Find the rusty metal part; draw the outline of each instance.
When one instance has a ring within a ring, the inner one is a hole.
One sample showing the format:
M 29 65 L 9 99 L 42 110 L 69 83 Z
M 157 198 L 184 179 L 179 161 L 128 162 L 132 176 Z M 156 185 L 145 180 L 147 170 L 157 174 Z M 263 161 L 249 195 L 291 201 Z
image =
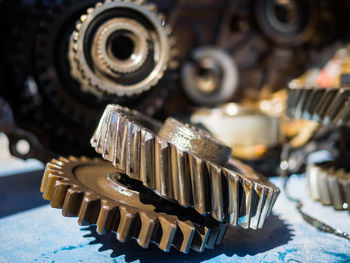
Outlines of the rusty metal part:
M 287 109 L 287 113 L 290 117 L 297 118 L 306 119 L 318 122 L 322 124 L 333 124 L 341 126 L 350 124 L 350 88 L 343 87 L 335 88 L 327 88 L 305 87 L 294 85 L 289 88 L 289 92 Z
M 200 105 L 213 105 L 225 102 L 233 97 L 238 85 L 238 69 L 233 59 L 225 50 L 212 46 L 196 47 L 191 53 L 190 57 L 190 61 L 187 61 L 183 64 L 181 72 L 182 76 L 182 85 L 186 94 L 191 100 Z
M 338 210 L 349 209 L 350 213 L 350 174 L 345 168 L 341 168 L 337 167 L 335 163 L 329 162 L 330 163 L 310 164 L 307 166 L 306 173 L 310 195 L 315 200 L 321 201 L 325 205 L 331 205 Z
M 87 9 L 87 13 L 82 15 L 76 26 L 76 31 L 72 34 L 69 51 L 69 58 L 72 74 L 81 84 L 83 90 L 98 96 L 105 93 L 122 97 L 140 94 L 150 89 L 156 85 L 167 69 L 172 65 L 173 49 L 174 40 L 170 36 L 171 31 L 166 25 L 164 16 L 157 12 L 157 7 L 153 4 L 142 1 L 127 0 L 127 1 L 116 0 L 112 1 L 98 2 L 94 8 Z
M 63 216 L 79 216 L 78 224 L 96 224 L 99 235 L 111 231 L 115 232 L 117 240 L 124 243 L 128 237 L 134 238 L 141 247 L 146 248 L 153 242 L 162 250 L 168 252 L 172 246 L 184 253 L 188 253 L 190 248 L 201 253 L 205 248 L 212 248 L 221 243 L 226 229 L 226 225 L 198 215 L 193 211 L 183 208 L 178 205 L 160 198 L 152 192 L 150 193 L 141 186 L 128 178 L 121 170 L 117 170 L 108 162 L 98 159 L 79 158 L 73 157 L 54 159 L 47 164 L 41 187 L 44 199 L 50 200 L 50 205 L 55 208 L 61 208 Z
M 145 186 L 153 190 L 161 196 L 175 200 L 183 207 L 192 207 L 201 214 L 209 214 L 218 221 L 228 222 L 232 225 L 240 225 L 246 228 L 260 228 L 271 210 L 279 194 L 279 189 L 272 184 L 265 178 L 255 173 L 252 169 L 233 159 L 229 159 L 226 164 L 221 165 L 211 160 L 206 160 L 207 156 L 201 156 L 201 152 L 192 143 L 200 139 L 200 149 L 204 149 L 207 138 L 200 135 L 188 126 L 181 124 L 178 129 L 170 130 L 170 134 L 162 135 L 161 130 L 168 132 L 174 123 L 172 119 L 164 126 L 156 125 L 140 113 L 115 105 L 108 105 L 90 142 L 97 152 L 101 154 L 103 158 L 113 163 L 116 168 L 125 170 L 127 175 L 134 179 L 142 181 Z M 220 156 L 229 157 L 230 153 L 227 148 L 218 146 L 216 150 Z M 189 134 L 196 134 L 196 140 L 191 141 Z M 219 162 L 225 161 L 220 157 Z M 165 139 L 170 138 L 170 142 Z
M 198 126 L 203 127 L 211 133 L 216 138 L 221 140 L 234 149 L 232 155 L 239 158 L 248 159 L 258 159 L 266 152 L 268 148 L 275 146 L 281 143 L 280 123 L 280 117 L 270 116 L 260 111 L 246 107 L 236 103 L 229 103 L 213 108 L 200 108 L 193 113 L 190 118 L 191 122 Z

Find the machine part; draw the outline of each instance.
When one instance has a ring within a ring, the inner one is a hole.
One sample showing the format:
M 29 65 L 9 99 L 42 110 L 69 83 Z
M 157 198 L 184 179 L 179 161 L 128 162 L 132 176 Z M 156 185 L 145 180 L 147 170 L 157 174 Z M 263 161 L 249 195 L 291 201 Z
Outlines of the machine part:
M 214 108 L 200 108 L 191 115 L 190 122 L 207 130 L 216 138 L 231 146 L 234 150 L 231 155 L 240 158 L 253 160 L 261 158 L 269 148 L 279 145 L 281 143 L 280 124 L 280 117 L 269 116 L 257 110 L 251 109 L 248 108 L 235 103 L 230 103 Z
M 156 5 L 140 1 L 127 1 L 115 0 L 113 1 L 98 2 L 94 8 L 89 8 L 86 14 L 82 15 L 76 26 L 76 31 L 72 34 L 69 51 L 69 59 L 73 75 L 81 84 L 81 88 L 98 96 L 102 93 L 123 97 L 141 94 L 157 84 L 160 79 L 168 68 L 173 52 L 173 47 L 170 38 L 170 30 L 166 25 L 164 16 L 157 13 Z
M 299 45 L 311 39 L 316 27 L 318 12 L 317 8 L 312 0 L 257 0 L 255 7 L 255 15 L 260 28 L 270 39 L 278 44 L 285 45 Z
M 50 200 L 50 205 L 55 208 L 61 208 L 63 216 L 79 216 L 78 224 L 96 224 L 98 234 L 111 231 L 115 232 L 118 241 L 125 242 L 128 237 L 134 238 L 141 247 L 147 248 L 150 243 L 154 243 L 162 250 L 169 253 L 171 246 L 184 253 L 189 253 L 189 248 L 202 253 L 206 247 L 212 249 L 221 243 L 226 229 L 226 224 L 219 223 L 214 220 L 200 216 L 195 212 L 160 198 L 152 192 L 146 189 L 127 177 L 123 172 L 114 168 L 110 163 L 97 159 L 69 157 L 68 159 L 62 157 L 57 160 L 55 159 L 47 163 L 41 187 L 44 199 Z
M 3 49 L 4 60 L 2 60 L 3 76 L 3 85 L 0 90 L 0 94 L 11 106 L 18 127 L 36 136 L 43 147 L 53 155 L 42 154 L 40 160 L 46 162 L 56 156 L 69 154 L 95 156 L 94 152 L 86 142 L 89 140 L 107 103 L 118 103 L 138 110 L 152 116 L 162 107 L 169 93 L 176 85 L 177 74 L 173 71 L 167 70 L 156 86 L 139 96 L 121 97 L 114 95 L 103 94 L 99 96 L 81 91 L 80 83 L 71 76 L 70 66 L 68 56 L 70 39 L 76 22 L 87 9 L 96 4 L 96 0 L 73 1 L 69 0 L 51 1 L 14 1 L 5 0 L 0 3 L 1 20 L 3 25 L 4 41 L 1 45 Z
M 198 132 L 196 129 L 170 118 L 161 126 L 142 114 L 116 105 L 108 105 L 90 142 L 97 152 L 101 154 L 104 159 L 110 161 L 118 169 L 125 170 L 127 175 L 134 179 L 139 180 L 147 187 L 153 190 L 159 195 L 178 202 L 182 207 L 192 207 L 202 215 L 209 213 L 212 217 L 219 221 L 227 222 L 234 226 L 239 224 L 245 228 L 261 228 L 266 218 L 269 214 L 279 194 L 279 189 L 272 184 L 265 178 L 257 174 L 249 167 L 236 160 L 230 158 L 231 153 L 228 148 L 219 144 L 215 146 L 216 141 L 204 132 Z M 206 145 L 215 152 L 209 153 L 203 150 Z
M 0 131 L 5 133 L 9 140 L 9 149 L 12 155 L 22 159 L 35 158 L 41 160 L 46 159 L 48 155 L 53 156 L 55 155 L 44 147 L 36 136 L 28 131 L 22 129 L 17 126 L 15 122 L 12 110 L 9 104 L 0 96 Z M 28 144 L 28 148 L 22 151 L 18 147 L 21 142 L 25 142 Z
M 350 88 L 314 88 L 302 87 L 295 85 L 289 88 L 289 92 L 287 109 L 287 113 L 290 117 L 306 119 L 318 122 L 322 124 L 328 124 L 332 123 L 339 126 L 345 125 L 349 125 L 350 117 Z
M 213 105 L 225 102 L 232 98 L 238 86 L 238 69 L 233 59 L 226 51 L 216 47 L 205 46 L 195 48 L 191 53 L 190 60 L 185 62 L 182 67 L 181 73 L 182 79 L 182 85 L 186 94 L 191 100 L 200 105 Z
M 306 174 L 308 181 L 308 185 L 310 194 L 313 199 L 321 201 L 325 205 L 332 205 L 336 210 L 349 209 L 350 212 L 350 173 L 344 168 L 338 168 L 335 162 L 328 162 L 316 164 L 315 163 L 307 165 Z

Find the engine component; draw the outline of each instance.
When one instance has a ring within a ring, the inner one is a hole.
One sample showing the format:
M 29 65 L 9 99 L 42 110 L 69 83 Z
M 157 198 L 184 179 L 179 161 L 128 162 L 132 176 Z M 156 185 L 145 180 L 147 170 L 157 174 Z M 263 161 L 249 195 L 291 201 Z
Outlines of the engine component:
M 127 175 L 134 179 L 142 181 L 145 186 L 153 190 L 161 196 L 175 200 L 184 207 L 189 207 L 193 206 L 196 211 L 203 215 L 209 213 L 217 220 L 227 222 L 233 225 L 240 225 L 246 228 L 250 227 L 254 229 L 262 227 L 265 219 L 269 214 L 279 194 L 279 189 L 272 184 L 265 178 L 257 174 L 249 167 L 234 159 L 230 159 L 231 151 L 229 147 L 221 144 L 204 132 L 170 118 L 162 125 L 138 112 L 115 105 L 108 105 L 90 142 L 97 152 L 101 154 L 103 158 L 113 163 L 116 168 L 125 170 Z
M 349 125 L 350 115 L 350 101 L 349 97 L 350 93 L 350 88 L 312 88 L 293 86 L 289 90 L 287 114 L 292 117 L 307 119 L 319 122 L 323 124 L 328 124 L 333 123 L 340 126 L 345 125 Z
M 269 116 L 259 111 L 245 107 L 235 103 L 229 103 L 215 108 L 200 108 L 192 114 L 190 119 L 192 123 L 209 131 L 214 137 L 219 139 L 229 145 L 235 150 L 231 154 L 238 158 L 253 160 L 261 158 L 269 148 L 279 145 L 281 143 L 280 124 L 280 117 Z
M 61 208 L 63 216 L 79 216 L 78 224 L 96 224 L 98 233 L 113 231 L 120 242 L 125 242 L 128 237 L 133 237 L 141 247 L 147 248 L 150 243 L 154 243 L 162 250 L 168 252 L 172 246 L 184 253 L 188 253 L 189 249 L 201 252 L 206 248 L 212 249 L 222 241 L 226 228 L 226 224 L 219 223 L 211 219 L 200 216 L 190 210 L 160 198 L 156 195 L 126 177 L 121 170 L 117 170 L 109 163 L 98 159 L 94 159 L 69 157 L 68 159 L 62 157 L 58 160 L 54 159 L 46 165 L 45 171 L 41 187 L 44 199 L 50 200 L 50 205 L 55 208 Z
M 344 168 L 338 167 L 337 163 L 331 162 L 324 163 L 314 164 L 309 164 L 306 170 L 306 174 L 308 181 L 308 185 L 310 194 L 313 199 L 321 201 L 325 205 L 332 205 L 336 209 L 340 210 L 345 209 L 349 209 L 350 213 L 350 173 Z
M 165 16 L 157 13 L 155 5 L 144 2 L 115 0 L 96 4 L 95 8 L 89 8 L 77 24 L 70 41 L 70 63 L 72 70 L 72 74 L 81 84 L 83 90 L 99 95 L 103 92 L 121 97 L 140 94 L 148 90 L 157 83 L 168 67 L 172 52 L 170 37 L 170 29 L 165 26 Z
M 156 75 L 158 84 L 148 88 L 141 87 L 137 92 L 142 94 L 130 96 L 120 96 L 116 94 L 86 92 L 82 90 L 83 86 L 71 74 L 71 68 L 69 56 L 69 48 L 76 22 L 88 12 L 95 10 L 91 15 L 102 9 L 90 9 L 96 5 L 97 0 L 72 1 L 68 0 L 58 1 L 12 1 L 4 0 L 0 4 L 1 19 L 0 23 L 5 35 L 1 55 L 2 59 L 3 79 L 0 94 L 11 106 L 18 127 L 35 135 L 42 146 L 53 154 L 41 155 L 40 160 L 46 162 L 55 156 L 73 154 L 79 156 L 83 154 L 91 156 L 95 154 L 86 142 L 89 140 L 107 103 L 117 103 L 135 108 L 151 116 L 161 108 L 169 92 L 175 84 L 176 75 L 170 68 L 172 52 L 168 52 L 169 46 L 173 47 L 173 40 L 168 37 L 170 32 L 164 23 L 160 24 L 164 19 L 160 17 L 154 6 L 144 3 L 117 1 L 104 5 L 105 11 L 109 12 L 107 6 L 113 7 L 114 5 L 127 6 L 131 8 L 122 8 L 123 16 L 131 16 L 127 23 L 140 17 L 136 14 L 139 9 L 139 14 L 145 13 L 143 22 L 148 23 L 152 21 L 159 27 L 159 37 L 165 38 L 163 42 L 158 41 L 154 25 L 153 30 L 149 29 L 152 33 L 152 37 L 147 36 L 148 42 L 144 46 L 142 54 L 148 56 L 139 69 L 128 73 L 119 73 L 123 75 L 134 76 L 136 81 L 137 72 L 146 69 L 151 70 L 150 62 L 154 59 L 155 52 L 163 58 Z M 32 155 L 16 155 L 22 158 L 39 157 Z M 118 50 L 124 47 L 128 50 L 131 46 L 123 44 Z M 119 10 L 116 18 L 121 18 Z M 145 77 L 149 72 L 143 72 Z M 140 30 L 144 30 L 144 24 Z M 107 13 L 103 12 L 104 18 Z
M 185 62 L 182 68 L 181 75 L 182 73 L 182 85 L 187 96 L 196 103 L 200 105 L 213 105 L 225 102 L 229 100 L 233 97 L 238 85 L 238 69 L 232 57 L 225 51 L 216 47 L 211 47 L 198 47 L 193 50 L 190 56 L 190 61 Z

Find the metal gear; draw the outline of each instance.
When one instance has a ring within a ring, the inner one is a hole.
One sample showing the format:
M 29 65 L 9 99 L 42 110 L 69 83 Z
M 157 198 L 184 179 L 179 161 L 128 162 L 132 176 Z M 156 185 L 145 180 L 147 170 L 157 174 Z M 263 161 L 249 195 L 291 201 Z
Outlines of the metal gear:
M 187 96 L 196 103 L 200 105 L 213 105 L 225 102 L 229 100 L 233 97 L 238 85 L 238 69 L 233 59 L 225 50 L 215 47 L 205 46 L 207 47 L 199 47 L 194 49 L 191 54 L 191 60 L 184 63 L 182 67 L 182 85 Z
M 322 124 L 329 124 L 331 123 L 340 126 L 345 125 L 349 125 L 350 117 L 350 88 L 328 88 L 304 87 L 295 85 L 289 88 L 289 93 L 287 107 L 287 113 L 290 117 L 306 119 L 318 122 Z
M 306 170 L 306 174 L 308 182 L 309 192 L 312 198 L 315 200 L 321 201 L 323 205 L 332 205 L 335 209 L 339 210 L 348 209 L 350 213 L 350 173 L 344 168 L 339 168 L 335 163 L 330 162 L 326 163 L 314 164 L 309 164 Z
M 83 90 L 98 96 L 105 93 L 122 97 L 141 94 L 155 86 L 171 64 L 173 52 L 173 39 L 170 39 L 170 30 L 166 25 L 164 16 L 158 13 L 155 5 L 143 1 L 131 0 L 123 1 L 117 0 L 98 2 L 95 7 L 87 9 L 87 13 L 81 16 L 80 21 L 77 22 L 76 29 L 71 38 L 69 53 L 69 59 L 73 76 L 80 82 Z
M 145 186 L 153 190 L 158 194 L 169 199 L 176 200 L 181 206 L 192 207 L 202 215 L 209 213 L 213 218 L 219 221 L 228 222 L 232 225 L 240 225 L 246 228 L 260 228 L 269 214 L 279 194 L 279 189 L 272 184 L 265 178 L 257 174 L 249 167 L 236 160 L 230 158 L 231 153 L 230 148 L 219 143 L 204 132 L 179 122 L 171 118 L 167 120 L 163 126 L 138 112 L 115 105 L 108 105 L 90 142 L 97 152 L 101 154 L 103 158 L 113 163 L 116 168 L 125 170 L 127 175 L 134 179 L 142 181 Z
M 44 199 L 50 200 L 50 205 L 55 208 L 61 208 L 63 216 L 79 216 L 78 224 L 96 224 L 98 234 L 113 231 L 120 242 L 125 242 L 128 237 L 134 238 L 141 247 L 147 248 L 150 243 L 154 243 L 162 250 L 169 253 L 171 246 L 184 253 L 188 253 L 190 248 L 201 253 L 205 248 L 212 248 L 221 243 L 226 229 L 226 225 L 207 218 L 202 217 L 173 203 L 153 196 L 139 184 L 131 182 L 120 170 L 116 170 L 110 163 L 99 159 L 78 158 L 74 157 L 54 159 L 46 165 L 41 187 Z

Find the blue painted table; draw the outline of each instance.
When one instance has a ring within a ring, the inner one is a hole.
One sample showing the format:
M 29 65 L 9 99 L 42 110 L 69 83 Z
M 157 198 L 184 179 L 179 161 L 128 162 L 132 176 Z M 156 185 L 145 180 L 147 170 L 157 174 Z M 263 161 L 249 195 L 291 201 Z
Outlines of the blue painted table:
M 350 262 L 350 242 L 336 236 L 320 232 L 304 222 L 295 209 L 295 204 L 287 200 L 283 192 L 277 201 L 273 212 L 262 229 L 256 231 L 239 228 L 229 228 L 222 245 L 214 250 L 208 250 L 202 254 L 191 252 L 186 255 L 180 253 L 173 249 L 168 253 L 161 252 L 155 245 L 150 245 L 149 249 L 145 250 L 139 247 L 135 240 L 130 240 L 123 244 L 116 241 L 114 234 L 99 236 L 96 232 L 95 227 L 82 227 L 77 224 L 77 218 L 63 218 L 60 210 L 50 208 L 47 202 L 42 199 L 38 189 L 41 181 L 42 170 L 25 173 L 16 173 L 21 166 L 16 165 L 12 174 L 0 177 L 0 262 L 152 262 L 156 261 L 177 262 L 323 262 Z M 289 185 L 291 194 L 304 199 L 305 205 L 303 209 L 308 210 L 311 215 L 323 219 L 326 223 L 350 233 L 350 217 L 347 211 L 335 211 L 330 207 L 325 207 L 309 199 L 306 191 L 304 178 L 300 176 L 293 176 Z M 280 187 L 282 182 L 280 178 L 272 178 L 273 182 Z M 0 162 L 0 171 L 4 164 Z M 30 165 L 31 169 L 38 167 Z

